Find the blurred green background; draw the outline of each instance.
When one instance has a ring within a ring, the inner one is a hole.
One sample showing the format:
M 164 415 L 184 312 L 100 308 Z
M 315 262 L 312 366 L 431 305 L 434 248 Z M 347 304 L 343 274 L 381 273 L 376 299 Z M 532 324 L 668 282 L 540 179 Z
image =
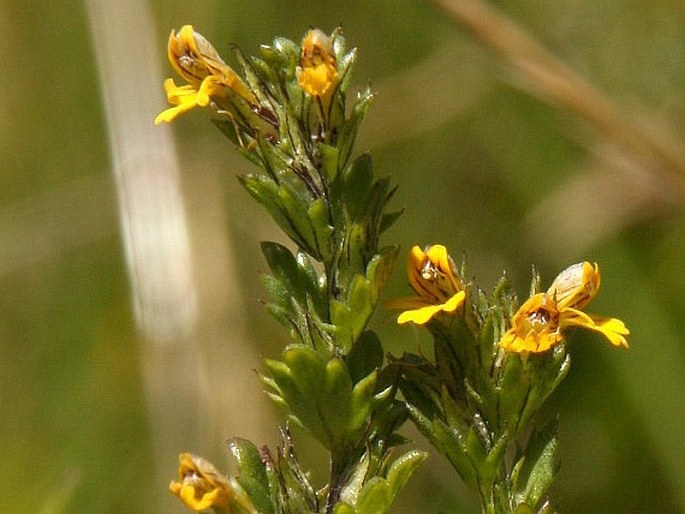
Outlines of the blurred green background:
M 392 206 L 406 208 L 406 214 L 384 240 L 405 247 L 442 242 L 457 259 L 464 253 L 480 286 L 489 291 L 504 268 L 522 296 L 528 292 L 531 263 L 538 265 L 546 285 L 566 266 L 584 259 L 600 262 L 604 285 L 590 312 L 623 318 L 631 330 L 629 352 L 612 349 L 598 335 L 572 334 L 573 369 L 551 402 L 550 413 L 560 412 L 562 468 L 554 492 L 563 513 L 685 512 L 685 323 L 685 230 L 683 176 L 671 181 L 658 169 L 644 167 L 573 113 L 547 104 L 524 87 L 512 64 L 488 51 L 480 41 L 426 1 L 412 0 L 300 2 L 281 0 L 62 2 L 2 0 L 0 4 L 1 61 L 5 70 L 0 106 L 0 392 L 1 512 L 184 513 L 165 488 L 176 475 L 178 451 L 195 451 L 228 470 L 223 440 L 234 435 L 274 445 L 281 414 L 265 399 L 255 373 L 261 356 L 274 356 L 287 337 L 261 307 L 258 273 L 266 270 L 257 243 L 263 239 L 283 240 L 264 213 L 238 185 L 234 175 L 252 170 L 201 112 L 190 113 L 168 128 L 150 129 L 175 140 L 182 203 L 169 208 L 186 216 L 189 255 L 183 275 L 191 303 L 189 331 L 155 339 L 137 329 L 132 301 L 138 276 L 128 271 L 112 155 L 93 12 L 102 9 L 126 23 L 118 41 L 99 41 L 100 49 L 132 60 L 127 75 L 153 78 L 152 101 L 138 114 L 149 121 L 164 105 L 160 82 L 171 73 L 164 54 L 169 30 L 190 22 L 227 57 L 229 41 L 250 52 L 279 34 L 298 41 L 310 25 L 329 31 L 341 23 L 349 43 L 361 50 L 354 76 L 360 89 L 369 79 L 378 95 L 359 140 L 358 150 L 371 149 L 379 175 L 392 174 L 400 188 Z M 682 0 L 574 0 L 563 2 L 520 0 L 491 3 L 614 101 L 622 113 L 682 157 L 685 122 L 685 6 Z M 478 512 L 476 499 L 437 455 L 433 455 L 396 502 L 394 512 Z M 392 313 L 380 311 L 373 322 L 391 351 L 415 350 L 424 338 L 420 332 L 395 328 Z M 318 447 L 302 443 L 303 460 L 317 473 L 325 470 Z M 398 269 L 387 297 L 407 293 L 402 270 Z M 152 187 L 141 192 L 153 199 L 162 192 Z M 165 275 L 172 286 L 180 275 Z

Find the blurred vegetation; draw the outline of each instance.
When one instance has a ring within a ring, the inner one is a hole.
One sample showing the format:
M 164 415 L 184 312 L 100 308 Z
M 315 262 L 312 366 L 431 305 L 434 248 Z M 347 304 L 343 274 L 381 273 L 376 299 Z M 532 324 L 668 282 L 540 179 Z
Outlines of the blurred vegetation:
M 400 188 L 393 205 L 407 208 L 404 218 L 388 235 L 404 247 L 441 242 L 456 256 L 463 252 L 480 284 L 489 287 L 504 268 L 524 295 L 534 262 L 548 283 L 567 264 L 585 260 L 600 262 L 605 284 L 592 309 L 623 318 L 631 329 L 629 352 L 616 352 L 596 336 L 573 334 L 573 370 L 557 392 L 562 462 L 555 493 L 563 512 L 676 512 L 685 510 L 685 414 L 684 389 L 685 240 L 684 191 L 651 170 L 637 169 L 605 137 L 570 111 L 555 107 L 532 95 L 506 61 L 490 53 L 479 40 L 428 2 L 413 0 L 290 2 L 280 0 L 177 2 L 150 2 L 158 54 L 149 58 L 163 60 L 169 30 L 191 22 L 224 53 L 230 41 L 249 51 L 281 34 L 297 41 L 310 25 L 329 31 L 341 22 L 349 43 L 361 49 L 355 79 L 361 87 L 370 78 L 378 97 L 358 142 L 372 151 L 379 174 L 392 173 Z M 0 491 L 2 512 L 184 512 L 173 501 L 166 507 L 166 486 L 176 473 L 176 454 L 157 464 L 152 450 L 157 434 L 145 400 L 141 346 L 133 315 L 96 67 L 85 3 L 1 0 L 0 27 L 8 43 L 0 48 L 6 71 L 0 107 L 0 387 L 3 407 L 0 422 L 0 449 L 4 458 Z M 259 304 L 258 272 L 265 270 L 257 241 L 276 237 L 269 220 L 238 186 L 234 175 L 249 169 L 201 113 L 192 113 L 174 127 L 202 310 L 197 351 L 207 363 L 206 381 L 212 419 L 205 437 L 181 441 L 184 450 L 201 453 L 219 465 L 226 458 L 222 440 L 236 435 L 273 444 L 276 439 L 277 410 L 264 399 L 252 368 L 259 356 L 270 356 L 283 334 Z M 611 99 L 624 115 L 681 153 L 685 119 L 685 7 L 681 0 L 576 0 L 565 2 L 490 2 Z M 398 500 L 396 512 L 475 512 L 478 506 L 436 454 L 430 458 Z M 376 318 L 376 328 L 395 354 L 422 344 L 418 337 L 395 328 L 392 313 L 383 312 Z M 407 294 L 403 273 L 397 271 L 389 296 Z M 315 446 L 303 453 L 314 470 L 322 467 Z M 243 372 L 227 374 L 222 362 L 245 363 Z M 236 336 L 235 322 L 248 327 Z

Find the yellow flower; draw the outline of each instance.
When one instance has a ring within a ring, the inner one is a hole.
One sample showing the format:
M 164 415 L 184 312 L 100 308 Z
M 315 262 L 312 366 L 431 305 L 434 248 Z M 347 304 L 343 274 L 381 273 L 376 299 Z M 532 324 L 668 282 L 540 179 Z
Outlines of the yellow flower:
M 302 43 L 300 63 L 296 71 L 299 86 L 311 96 L 326 97 L 332 93 L 339 79 L 336 59 L 332 42 L 329 36 L 319 29 L 313 29 L 308 32 Z
M 250 104 L 256 104 L 257 100 L 247 85 L 237 74 L 234 70 L 223 61 L 214 48 L 202 35 L 194 31 L 192 25 L 185 25 L 175 34 L 173 30 L 170 35 L 168 45 L 168 58 L 174 68 L 189 84 L 181 86 L 177 86 L 172 79 L 166 79 L 164 87 L 169 103 L 175 106 L 164 111 L 156 117 L 155 124 L 171 121 L 181 114 L 197 106 L 202 107 L 207 106 L 212 98 L 226 97 L 226 90 L 231 90 L 240 96 Z
M 544 352 L 563 340 L 563 333 L 566 328 L 576 326 L 601 333 L 615 346 L 629 347 L 625 336 L 630 333 L 622 321 L 615 318 L 605 318 L 587 314 L 579 310 L 590 302 L 598 292 L 600 284 L 600 276 L 597 264 L 583 262 L 571 266 L 558 275 L 546 293 L 535 294 L 524 303 L 513 316 L 512 327 L 503 335 L 498 345 L 508 351 L 539 353 Z
M 456 274 L 454 263 L 447 253 L 447 249 L 441 245 L 426 246 L 425 251 L 415 245 L 408 254 L 407 273 L 410 284 L 417 296 L 409 298 L 401 298 L 389 303 L 390 307 L 408 309 L 400 314 L 397 321 L 400 325 L 409 322 L 423 325 L 440 312 L 452 313 L 458 309 L 464 301 L 465 293 Z
M 211 508 L 218 512 L 235 513 L 256 513 L 256 511 L 244 494 L 238 494 L 225 477 L 221 475 L 211 463 L 200 457 L 183 452 L 179 457 L 179 482 L 172 481 L 169 486 L 170 491 L 179 498 L 186 507 L 197 512 L 204 511 Z

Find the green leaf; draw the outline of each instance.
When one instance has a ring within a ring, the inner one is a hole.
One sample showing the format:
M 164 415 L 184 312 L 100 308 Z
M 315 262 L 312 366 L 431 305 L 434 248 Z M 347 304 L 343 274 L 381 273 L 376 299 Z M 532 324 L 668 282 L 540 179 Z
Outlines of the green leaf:
M 227 125 L 223 127 L 216 125 L 227 137 L 241 147 L 245 148 L 250 144 L 259 139 L 265 136 L 274 136 L 276 132 L 272 124 L 254 110 L 252 104 L 248 102 L 240 95 L 236 92 L 230 89 L 226 89 L 223 98 L 214 97 L 218 110 L 222 110 L 228 113 L 224 118 L 230 118 L 229 124 L 234 126 L 237 130 L 231 135 Z
M 283 361 L 266 360 L 265 364 L 271 373 L 275 387 L 271 387 L 271 394 L 278 403 L 285 407 L 295 422 L 302 426 L 334 454 L 341 455 L 357 444 L 363 433 L 373 406 L 376 402 L 373 396 L 376 380 L 376 371 L 354 385 L 344 361 L 336 357 L 327 360 L 315 350 L 309 347 L 293 347 L 286 350 L 283 355 Z
M 383 233 L 394 225 L 404 212 L 404 208 L 399 210 L 383 214 L 378 230 L 379 235 Z
M 459 402 L 459 404 L 452 398 L 446 385 L 443 385 L 440 390 L 440 405 L 442 406 L 443 414 L 441 418 L 449 425 L 453 427 L 459 427 L 461 428 L 464 423 L 463 419 L 465 415 L 463 402 Z
M 342 77 L 340 88 L 343 92 L 348 88 L 351 75 L 351 70 L 353 67 L 357 57 L 357 51 L 355 47 L 347 53 L 345 53 L 345 41 L 342 35 L 337 35 L 335 39 L 335 45 L 334 45 L 340 73 Z
M 412 450 L 397 458 L 391 465 L 387 475 L 387 481 L 390 487 L 390 499 L 393 500 L 399 492 L 406 484 L 413 474 L 428 456 L 427 452 L 416 450 Z
M 280 288 L 275 284 L 266 282 L 279 301 L 279 305 L 283 305 L 286 297 L 290 296 L 302 305 L 306 305 L 307 290 L 309 285 L 303 278 L 300 273 L 300 268 L 296 259 L 289 249 L 279 243 L 271 242 L 261 242 L 261 248 L 270 269 L 274 276 L 280 284 Z
M 330 218 L 327 204 L 323 199 L 319 198 L 310 205 L 308 211 L 309 220 L 314 233 L 315 242 L 318 253 L 321 257 L 321 260 L 327 260 L 330 250 L 330 242 L 333 228 L 330 224 Z
M 257 150 L 260 155 L 264 169 L 275 182 L 281 187 L 285 187 L 291 195 L 302 203 L 306 204 L 315 199 L 305 180 L 303 179 L 302 172 L 298 172 L 300 163 L 292 157 L 293 150 L 285 143 L 278 145 L 273 144 L 272 141 L 262 138 L 256 139 L 257 145 Z M 280 131 L 284 131 L 283 126 Z
M 357 427 L 351 426 L 354 407 L 353 402 L 353 385 L 344 363 L 341 359 L 333 358 L 326 365 L 326 378 L 319 408 L 326 425 L 330 431 L 333 447 L 343 448 L 348 438 L 348 431 L 354 431 Z
M 265 207 L 274 220 L 285 233 L 289 237 L 299 246 L 303 248 L 307 248 L 307 243 L 298 232 L 295 225 L 291 219 L 288 209 L 284 206 L 279 193 L 279 186 L 269 177 L 265 175 L 245 175 L 239 177 L 240 182 L 250 194 L 261 204 Z
M 366 266 L 365 257 L 370 250 L 366 227 L 364 224 L 357 223 L 353 223 L 348 226 L 344 246 L 344 256 L 340 266 L 343 277 L 341 277 L 342 286 L 349 285 L 349 280 L 356 274 L 364 271 Z
M 320 317 L 328 313 L 325 281 L 320 279 L 306 254 L 299 252 L 296 257 L 285 247 L 277 243 L 263 242 L 262 249 L 273 276 L 262 276 L 262 282 L 271 301 L 267 306 L 271 314 L 290 332 L 292 337 L 301 343 L 323 348 L 328 348 L 332 343 L 330 334 L 331 330 Z
M 541 278 L 539 272 L 534 264 L 532 267 L 532 277 L 530 289 L 530 297 L 542 291 L 541 282 Z
M 405 422 L 408 417 L 408 411 L 405 403 L 395 399 L 396 391 L 394 384 L 390 385 L 386 385 L 384 374 L 386 368 L 379 373 L 379 377 L 377 381 L 376 390 L 382 389 L 381 393 L 373 396 L 375 402 L 372 423 L 367 432 L 369 438 L 373 439 L 381 447 L 386 451 L 393 447 L 402 445 L 408 443 L 408 439 L 396 432 Z M 376 465 L 382 465 L 382 461 L 378 461 Z
M 400 388 L 408 405 L 412 406 L 413 410 L 425 417 L 429 420 L 442 415 L 440 392 L 443 383 L 443 379 L 429 361 L 422 357 L 412 354 L 405 354 L 400 360 L 396 359 L 391 362 L 391 366 L 397 369 L 401 375 Z M 415 423 L 419 422 L 415 419 Z
M 564 344 L 558 344 L 549 352 L 537 355 L 532 355 L 526 362 L 526 371 L 530 378 L 531 386 L 524 409 L 520 413 L 520 424 L 524 425 L 532 418 L 543 403 L 562 381 L 570 369 L 571 357 L 566 351 Z
M 290 373 L 300 390 L 302 392 L 314 398 L 324 390 L 327 379 L 327 372 L 326 367 L 327 363 L 322 355 L 308 348 L 292 348 L 286 350 L 283 354 L 283 358 L 290 371 Z
M 440 420 L 436 419 L 432 424 L 433 444 L 440 452 L 446 456 L 448 460 L 466 483 L 473 488 L 477 488 L 479 482 L 482 478 L 479 473 L 484 454 L 484 450 L 475 451 L 480 443 L 476 435 L 471 430 L 466 434 L 460 431 L 457 431 L 454 427 L 450 427 Z M 474 455 L 480 455 L 480 459 L 474 459 Z
M 241 487 L 245 490 L 256 509 L 260 514 L 273 514 L 276 512 L 275 507 L 275 500 L 271 495 L 271 489 L 267 474 L 258 449 L 249 441 L 243 439 L 235 438 L 227 442 L 229 450 L 236 461 L 239 473 L 236 478 Z
M 380 216 L 386 205 L 397 189 L 397 187 L 390 189 L 391 181 L 390 176 L 386 176 L 375 181 L 371 187 L 370 192 L 367 211 L 369 215 L 374 221 L 374 228 L 380 220 Z
M 389 488 L 386 481 L 379 477 L 372 477 L 365 485 L 361 492 L 355 509 L 357 514 L 385 514 L 388 510 L 392 500 L 389 496 Z
M 296 258 L 300 276 L 302 281 L 306 284 L 306 288 L 309 296 L 316 307 L 316 311 L 319 316 L 327 319 L 328 313 L 327 302 L 328 304 L 327 287 L 327 282 L 325 274 L 320 275 L 314 267 L 310 258 L 305 252 L 298 251 Z
M 414 423 L 419 431 L 431 441 L 436 447 L 435 442 L 437 439 L 432 421 L 411 403 L 407 403 L 407 409 L 411 419 Z
M 557 420 L 553 419 L 541 430 L 534 433 L 527 446 L 524 458 L 518 478 L 518 502 L 536 508 L 542 503 L 559 469 L 559 461 L 557 455 L 558 442 L 556 436 Z
M 350 372 L 353 382 L 357 382 L 382 366 L 384 355 L 380 340 L 374 332 L 366 330 L 353 345 L 351 349 L 344 359 Z
M 303 382 L 307 380 L 323 383 L 323 373 L 322 366 L 318 362 L 308 370 L 306 374 L 299 374 L 296 379 L 291 369 L 286 362 L 267 359 L 263 362 L 270 373 L 277 387 L 272 389 L 269 395 L 276 403 L 285 409 L 296 424 L 309 431 L 316 438 L 326 445 L 327 437 L 326 429 L 316 411 L 316 398 L 307 395 L 308 389 Z M 301 348 L 295 348 L 285 352 L 284 356 L 287 356 L 288 351 L 294 351 Z M 318 357 L 315 351 L 311 350 L 313 356 Z
M 356 275 L 351 285 L 348 296 L 348 304 L 353 314 L 352 320 L 353 332 L 354 341 L 358 338 L 372 313 L 375 306 L 372 299 L 371 290 L 369 283 L 363 275 Z
M 366 269 L 366 277 L 370 284 L 372 293 L 372 300 L 374 304 L 377 303 L 383 290 L 392 276 L 399 253 L 400 247 L 397 246 L 383 248 L 380 253 L 373 256 L 369 262 Z
M 337 146 L 339 150 L 339 154 L 340 166 L 344 168 L 349 160 L 356 138 L 358 129 L 364 116 L 368 110 L 373 99 L 373 95 L 369 87 L 359 93 L 353 106 L 350 118 L 348 119 L 338 127 L 338 133 Z M 346 79 L 343 76 L 343 85 Z
M 300 49 L 299 45 L 288 39 L 283 37 L 276 37 L 271 46 L 265 45 L 260 46 L 260 53 L 263 59 L 274 69 L 287 69 L 294 68 L 296 63 L 299 58 Z
M 269 275 L 262 274 L 260 278 L 263 286 L 270 300 L 280 308 L 290 313 L 292 312 L 291 299 L 292 297 L 290 292 L 284 284 L 279 278 Z
M 345 189 L 345 204 L 351 220 L 356 220 L 361 219 L 366 211 L 372 184 L 373 176 L 373 166 L 370 154 L 368 152 L 359 156 L 346 170 L 344 175 Z
M 301 246 L 307 250 L 309 254 L 319 260 L 321 256 L 318 249 L 316 236 L 309 217 L 308 206 L 309 202 L 305 202 L 293 195 L 292 189 L 284 185 L 279 188 L 278 194 L 281 204 L 288 215 L 288 218 L 298 235 L 298 239 L 305 243 Z
M 531 388 L 530 380 L 530 376 L 526 371 L 524 367 L 521 355 L 513 353 L 507 353 L 503 365 L 502 375 L 497 387 L 497 391 L 499 398 L 499 411 L 502 419 L 501 423 L 509 427 L 513 432 L 517 432 L 523 428 L 521 414 L 528 400 Z
M 352 391 L 348 424 L 348 430 L 352 433 L 360 432 L 364 427 L 367 421 L 370 416 L 373 405 L 374 392 L 377 381 L 377 371 L 374 371 L 366 377 L 356 383 Z
M 375 307 L 372 301 L 371 292 L 369 284 L 363 275 L 356 275 L 350 285 L 345 303 L 335 300 L 330 303 L 331 321 L 336 326 L 336 345 L 345 355 L 363 331 Z
M 253 65 L 253 61 L 260 61 L 257 59 L 246 55 L 236 46 L 232 44 L 231 48 L 242 71 L 243 71 L 245 80 L 255 94 L 261 94 L 262 86 L 264 82 Z
M 335 182 L 339 169 L 339 153 L 338 148 L 322 143 L 317 146 L 323 158 L 322 169 L 323 173 L 329 183 Z

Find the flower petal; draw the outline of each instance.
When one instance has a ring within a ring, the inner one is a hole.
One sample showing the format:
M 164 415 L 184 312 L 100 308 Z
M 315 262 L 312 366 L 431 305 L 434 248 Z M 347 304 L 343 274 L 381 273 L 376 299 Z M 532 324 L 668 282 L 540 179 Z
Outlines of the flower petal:
M 180 500 L 189 508 L 196 511 L 201 511 L 206 510 L 216 504 L 220 491 L 217 489 L 200 495 L 192 485 L 183 485 L 179 493 Z
M 443 306 L 442 310 L 446 312 L 452 312 L 456 310 L 464 301 L 465 297 L 465 293 L 463 290 L 458 292 L 445 302 Z
M 614 318 L 604 318 L 592 316 L 594 327 L 587 327 L 598 332 L 599 332 L 605 336 L 614 346 L 621 346 L 627 348 L 629 347 L 625 335 L 629 335 L 629 331 L 625 325 L 621 320 Z
M 444 302 L 446 303 L 435 305 L 428 305 L 404 312 L 399 315 L 397 320 L 398 324 L 403 324 L 408 322 L 412 322 L 416 324 L 423 325 L 440 312 L 446 312 L 451 313 L 458 309 L 464 301 L 465 295 L 465 291 L 460 291 Z
M 416 324 L 422 325 L 426 323 L 436 314 L 442 310 L 442 305 L 430 305 L 420 308 L 403 312 L 397 318 L 397 324 L 403 324 L 408 322 L 412 322 Z
M 337 79 L 337 70 L 326 63 L 322 63 L 313 67 L 303 68 L 297 70 L 297 78 L 299 86 L 309 94 L 313 96 L 322 97 L 326 96 L 331 89 Z
M 554 345 L 563 340 L 561 333 L 557 331 L 546 331 L 539 333 L 531 331 L 523 337 L 517 334 L 515 329 L 509 329 L 497 344 L 506 351 L 520 353 L 526 352 L 533 353 L 541 353 L 548 350 Z
M 158 125 L 164 122 L 170 122 L 180 115 L 190 110 L 196 106 L 196 104 L 183 103 L 177 106 L 166 109 L 156 116 L 153 124 Z
M 163 111 L 155 118 L 154 123 L 157 125 L 163 122 L 169 122 L 173 120 L 178 116 L 194 108 L 198 105 L 198 92 L 192 85 L 177 86 L 172 78 L 167 78 L 164 83 L 164 87 L 169 103 L 174 106 Z
M 578 326 L 590 330 L 598 332 L 605 336 L 614 346 L 622 346 L 628 348 L 629 346 L 624 336 L 629 334 L 629 330 L 621 320 L 614 318 L 607 318 L 596 316 L 591 316 L 575 309 L 568 308 L 563 311 L 561 324 L 565 326 Z

